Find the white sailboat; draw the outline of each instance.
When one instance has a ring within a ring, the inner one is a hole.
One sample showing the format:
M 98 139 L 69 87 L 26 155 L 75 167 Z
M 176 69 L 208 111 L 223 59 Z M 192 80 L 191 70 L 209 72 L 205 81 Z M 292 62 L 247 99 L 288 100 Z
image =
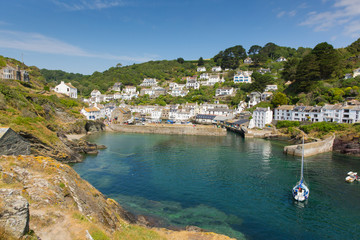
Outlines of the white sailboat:
M 292 190 L 293 196 L 296 201 L 305 201 L 309 196 L 309 188 L 306 186 L 303 175 L 304 163 L 304 138 L 303 136 L 302 150 L 301 169 L 301 177 L 299 182 L 294 186 Z

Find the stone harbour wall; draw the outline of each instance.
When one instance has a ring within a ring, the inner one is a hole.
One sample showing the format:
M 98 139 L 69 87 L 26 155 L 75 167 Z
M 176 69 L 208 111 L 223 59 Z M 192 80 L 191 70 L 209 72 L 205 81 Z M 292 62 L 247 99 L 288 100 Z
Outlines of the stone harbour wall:
M 308 143 L 304 144 L 304 157 L 307 157 L 322 153 L 329 152 L 333 151 L 333 145 L 335 137 L 336 136 L 333 136 L 329 138 L 322 141 Z M 295 145 L 285 146 L 284 149 L 284 153 L 291 155 L 298 156 L 302 156 L 302 144 L 298 144 L 300 145 Z
M 108 130 L 117 132 L 132 133 L 142 133 L 165 134 L 169 134 L 192 135 L 216 136 L 226 136 L 226 129 L 222 128 L 218 128 L 214 126 L 196 125 L 172 125 L 160 124 L 138 125 L 122 125 L 112 124 L 107 126 Z

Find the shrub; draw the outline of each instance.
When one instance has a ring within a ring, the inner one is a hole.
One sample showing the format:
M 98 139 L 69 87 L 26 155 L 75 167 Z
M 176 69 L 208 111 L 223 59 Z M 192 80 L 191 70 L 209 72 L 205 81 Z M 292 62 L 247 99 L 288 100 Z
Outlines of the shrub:
M 283 121 L 278 121 L 276 125 L 276 128 L 285 128 L 294 127 L 298 127 L 300 126 L 300 122 L 296 121 L 291 121 L 285 120 Z
M 331 132 L 338 131 L 342 131 L 346 129 L 348 125 L 344 124 L 340 124 L 327 122 L 317 122 L 319 123 L 314 123 L 310 125 L 305 125 L 300 127 L 301 130 L 308 134 L 309 133 L 312 131 L 317 131 L 317 132 L 325 134 Z

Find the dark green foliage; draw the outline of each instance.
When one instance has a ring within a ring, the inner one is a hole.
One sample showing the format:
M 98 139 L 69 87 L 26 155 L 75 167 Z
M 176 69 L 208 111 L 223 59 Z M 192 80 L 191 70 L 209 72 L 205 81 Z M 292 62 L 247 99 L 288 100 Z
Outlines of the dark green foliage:
M 261 74 L 257 72 L 253 72 L 252 76 L 251 91 L 263 92 L 266 87 L 266 85 L 273 83 L 274 83 L 274 81 L 273 77 L 269 74 Z
M 346 50 L 352 54 L 359 54 L 360 52 L 360 38 L 357 40 L 347 47 L 346 46 Z
M 282 77 L 283 77 L 285 81 L 295 81 L 296 79 L 297 68 L 300 61 L 298 58 L 292 58 L 285 62 L 283 71 L 282 72 Z
M 185 62 L 183 58 L 177 58 L 177 62 L 181 64 L 183 64 Z
M 60 83 L 60 81 L 70 82 L 71 81 L 79 81 L 84 75 L 78 73 L 74 74 L 75 73 L 69 73 L 59 70 L 53 70 L 41 69 L 40 72 L 45 79 L 47 83 L 53 82 Z
M 324 42 L 314 46 L 316 47 L 312 50 L 312 54 L 316 55 L 317 61 L 316 61 L 319 66 L 320 74 L 321 79 L 326 79 L 330 78 L 332 73 L 335 72 L 336 68 L 338 67 L 339 61 L 340 60 L 336 50 L 333 47 L 333 46 L 325 42 Z
M 261 46 L 257 45 L 253 45 L 253 47 L 252 45 L 248 51 L 249 56 L 250 55 L 254 55 L 259 53 L 259 52 L 262 48 Z
M 202 57 L 200 57 L 198 61 L 198 66 L 204 66 L 204 61 Z
M 300 122 L 296 121 L 292 121 L 285 120 L 281 121 L 278 121 L 276 125 L 276 128 L 283 128 L 296 127 L 300 126 Z
M 306 125 L 300 126 L 300 129 L 304 131 L 304 132 L 308 134 L 309 133 L 312 131 L 320 132 L 321 133 L 325 134 L 336 131 L 341 131 L 345 130 L 348 126 L 347 124 L 341 124 L 326 122 L 317 122 L 319 123 L 314 123 L 310 125 Z
M 224 51 L 220 51 L 215 57 L 214 55 L 214 61 L 220 66 L 224 69 L 228 68 L 231 69 L 235 69 L 239 66 L 240 60 L 244 60 L 247 56 L 246 51 L 241 45 L 238 45 L 233 47 L 225 49 Z
M 274 105 L 272 106 L 278 107 L 276 106 L 284 105 L 288 104 L 289 100 L 287 96 L 284 93 L 278 92 L 273 96 L 273 98 L 271 102 Z
M 320 68 L 318 62 L 317 64 L 317 59 L 316 55 L 311 53 L 311 54 L 306 55 L 303 59 L 299 64 L 296 71 L 296 92 L 305 92 L 309 91 L 313 82 L 316 81 L 320 80 L 321 75 L 320 74 Z

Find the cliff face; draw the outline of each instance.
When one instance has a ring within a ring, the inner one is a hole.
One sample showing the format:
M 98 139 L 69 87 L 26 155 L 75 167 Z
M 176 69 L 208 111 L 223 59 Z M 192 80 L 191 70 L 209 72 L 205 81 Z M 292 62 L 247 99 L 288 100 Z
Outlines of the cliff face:
M 230 238 L 212 233 L 196 232 L 177 232 L 161 229 L 152 229 L 135 225 L 136 222 L 144 222 L 125 210 L 115 201 L 106 197 L 91 185 L 85 181 L 70 167 L 48 157 L 20 156 L 0 156 L 0 239 L 2 235 L 1 230 L 5 228 L 7 236 L 13 235 L 17 238 L 32 229 L 40 239 L 60 239 L 64 240 L 77 239 L 86 239 L 87 230 L 92 236 L 106 236 L 102 239 L 202 239 L 228 239 Z
M 342 136 L 336 138 L 334 142 L 333 150 L 340 153 L 352 155 L 356 156 L 360 156 L 360 137 L 355 135 L 356 134 L 351 134 Z

